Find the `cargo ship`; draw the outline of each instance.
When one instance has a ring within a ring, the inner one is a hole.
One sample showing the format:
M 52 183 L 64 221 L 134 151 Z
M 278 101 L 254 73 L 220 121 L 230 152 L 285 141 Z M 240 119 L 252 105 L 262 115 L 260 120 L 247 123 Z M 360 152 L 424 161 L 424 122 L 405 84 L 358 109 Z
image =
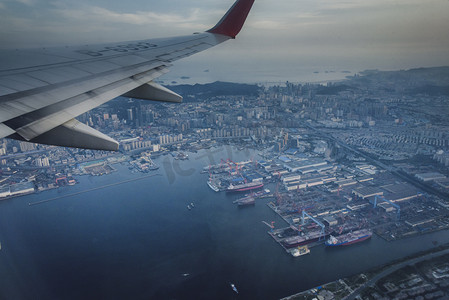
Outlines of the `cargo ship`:
M 228 187 L 226 191 L 229 192 L 242 192 L 256 189 L 261 188 L 265 185 L 264 184 L 260 182 L 251 182 L 247 183 L 235 185 L 234 185 L 231 183 Z
M 352 232 L 335 237 L 331 235 L 329 239 L 326 242 L 326 246 L 346 246 L 361 242 L 371 238 L 373 232 L 367 229 L 363 229 L 361 230 Z
M 238 204 L 238 203 L 243 201 L 243 202 L 247 200 L 255 199 L 254 195 L 252 194 L 246 194 L 244 197 L 240 198 L 237 199 L 233 201 L 234 204 Z
M 210 180 L 208 181 L 207 182 L 208 185 L 213 191 L 218 192 L 219 192 L 219 188 Z
M 237 200 L 237 202 L 236 202 L 239 207 L 247 206 L 251 205 L 255 205 L 255 198 L 251 196 L 247 197 L 245 197 Z
M 253 192 L 250 194 L 245 194 L 245 196 L 250 196 L 257 197 L 255 198 L 261 197 L 270 193 L 270 190 L 268 189 L 264 189 L 264 190 L 253 193 Z
M 302 236 L 300 235 L 287 238 L 281 242 L 286 248 L 291 248 L 309 244 L 310 243 L 318 241 L 320 238 L 325 238 L 325 236 L 322 236 L 321 231 L 314 231 Z

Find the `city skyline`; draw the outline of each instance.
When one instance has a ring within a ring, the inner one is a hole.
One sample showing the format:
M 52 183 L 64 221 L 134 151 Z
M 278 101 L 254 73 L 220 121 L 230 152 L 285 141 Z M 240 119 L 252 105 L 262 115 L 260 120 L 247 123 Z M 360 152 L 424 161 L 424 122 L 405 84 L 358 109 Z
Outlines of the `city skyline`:
M 276 299 L 322 285 L 321 293 L 354 297 L 367 285 L 369 290 L 359 293 L 408 299 L 417 295 L 429 299 L 447 295 L 449 269 L 430 265 L 411 279 L 407 274 L 390 277 L 373 276 L 372 268 L 395 270 L 398 261 L 428 250 L 448 253 L 449 205 L 449 148 L 447 92 L 440 84 L 448 84 L 449 68 L 433 68 L 406 72 L 370 72 L 342 83 L 320 84 L 285 84 L 266 87 L 237 84 L 217 84 L 171 87 L 186 98 L 179 104 L 159 103 L 129 99 L 117 99 L 81 115 L 78 120 L 120 141 L 120 152 L 57 147 L 6 139 L 0 140 L 0 198 L 3 204 L 0 214 L 2 220 L 0 270 L 3 278 L 0 293 L 2 299 L 109 298 L 119 295 L 123 298 L 163 299 L 167 298 L 210 299 L 222 294 L 224 300 L 233 292 L 229 284 L 231 279 L 244 299 Z M 363 280 L 343 279 L 355 274 Z M 331 249 L 345 244 L 344 250 Z M 384 277 L 390 284 L 387 292 Z M 78 278 L 84 278 L 81 287 Z
M 307 74 L 312 80 L 317 72 L 349 70 L 353 72 L 374 68 L 385 70 L 404 69 L 445 65 L 449 58 L 449 39 L 445 31 L 449 24 L 446 14 L 449 8 L 449 2 L 444 0 L 395 2 L 387 1 L 310 1 L 286 1 L 280 2 L 257 0 L 244 29 L 235 41 L 189 58 L 176 64 L 171 73 L 161 79 L 183 82 L 180 77 L 190 77 L 191 82 L 199 81 L 232 80 L 251 82 L 289 79 L 294 81 L 298 74 Z M 226 10 L 232 5 L 233 1 L 134 1 L 130 3 L 97 0 L 93 2 L 82 1 L 50 3 L 38 0 L 2 0 L 0 4 L 1 27 L 0 38 L 2 48 L 44 47 L 59 45 L 88 44 L 182 35 L 186 35 L 212 27 Z

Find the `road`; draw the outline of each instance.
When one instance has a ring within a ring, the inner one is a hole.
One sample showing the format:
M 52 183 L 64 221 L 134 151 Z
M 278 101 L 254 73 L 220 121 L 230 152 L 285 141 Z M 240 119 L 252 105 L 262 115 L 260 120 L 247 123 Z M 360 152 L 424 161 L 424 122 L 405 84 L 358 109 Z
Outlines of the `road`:
M 434 253 L 430 253 L 426 255 L 405 261 L 392 266 L 383 271 L 376 275 L 371 279 L 361 286 L 353 291 L 350 295 L 346 296 L 343 300 L 353 300 L 367 287 L 372 286 L 379 280 L 404 267 L 409 265 L 413 265 L 420 262 L 438 257 L 449 253 L 449 249 L 445 249 Z
M 386 164 L 358 150 L 335 138 L 331 135 L 321 131 L 309 124 L 306 124 L 307 127 L 312 130 L 326 138 L 333 141 L 343 148 L 360 156 L 364 158 L 368 161 L 381 168 L 390 172 L 396 176 L 409 183 L 420 188 L 424 191 L 442 198 L 449 201 L 449 195 L 438 190 L 426 184 L 421 182 L 414 178 L 408 175 L 402 173 L 394 167 Z

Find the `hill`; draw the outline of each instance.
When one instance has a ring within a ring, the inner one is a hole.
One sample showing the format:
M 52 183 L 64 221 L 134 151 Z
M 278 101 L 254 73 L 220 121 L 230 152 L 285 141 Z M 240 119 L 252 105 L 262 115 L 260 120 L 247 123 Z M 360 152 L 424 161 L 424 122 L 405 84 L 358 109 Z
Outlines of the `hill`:
M 235 96 L 239 95 L 246 96 L 256 96 L 261 88 L 256 85 L 233 83 L 225 82 L 221 82 L 217 81 L 217 82 L 206 84 L 184 85 L 180 85 L 166 86 L 170 89 L 184 97 L 184 101 L 187 102 L 209 99 L 220 96 Z

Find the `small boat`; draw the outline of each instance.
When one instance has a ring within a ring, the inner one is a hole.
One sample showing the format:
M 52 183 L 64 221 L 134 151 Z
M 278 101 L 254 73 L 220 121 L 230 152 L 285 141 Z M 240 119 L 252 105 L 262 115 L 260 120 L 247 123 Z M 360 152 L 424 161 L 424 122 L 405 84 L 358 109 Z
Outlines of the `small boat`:
M 191 206 L 189 205 L 187 205 L 187 209 L 190 210 L 191 210 Z
M 233 283 L 230 283 L 231 287 L 235 293 L 236 291 L 237 295 L 239 293 L 236 287 Z
M 184 277 L 186 277 L 190 275 L 189 273 L 185 273 L 181 275 Z
M 307 245 L 306 246 L 300 247 L 293 249 L 291 253 L 293 255 L 291 256 L 297 257 L 311 253 Z
M 192 208 L 195 207 L 193 202 L 191 203 L 190 204 L 190 205 Z

